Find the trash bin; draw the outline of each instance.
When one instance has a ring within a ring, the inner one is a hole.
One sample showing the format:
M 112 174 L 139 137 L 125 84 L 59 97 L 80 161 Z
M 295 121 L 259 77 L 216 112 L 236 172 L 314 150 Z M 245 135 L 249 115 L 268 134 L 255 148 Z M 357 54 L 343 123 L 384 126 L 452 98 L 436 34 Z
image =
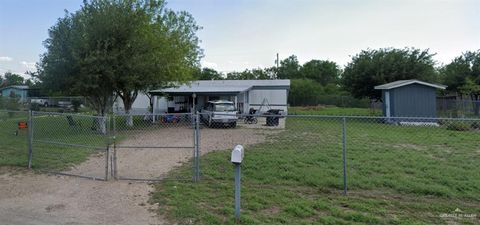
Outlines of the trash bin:
M 276 109 L 270 109 L 263 115 L 267 115 L 266 120 L 266 126 L 278 126 L 279 124 L 279 118 L 281 117 L 275 116 L 270 116 L 273 115 L 280 115 L 280 112 L 284 110 Z

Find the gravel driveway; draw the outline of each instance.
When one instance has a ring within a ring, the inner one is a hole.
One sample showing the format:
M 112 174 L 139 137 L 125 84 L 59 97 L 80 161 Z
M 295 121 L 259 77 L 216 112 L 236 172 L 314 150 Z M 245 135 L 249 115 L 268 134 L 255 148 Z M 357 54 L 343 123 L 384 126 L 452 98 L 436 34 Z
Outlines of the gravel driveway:
M 147 204 L 152 187 L 146 183 L 122 181 L 96 181 L 78 178 L 61 176 L 51 176 L 23 171 L 15 175 L 10 171 L 0 172 L 0 223 L 25 225 L 34 224 L 67 224 L 71 225 L 84 224 L 116 224 L 121 225 L 134 224 L 138 225 L 165 224 L 164 220 L 155 213 L 156 205 Z M 122 148 L 117 151 L 119 176 L 138 178 L 155 178 L 160 177 L 175 167 L 180 165 L 191 157 L 193 149 L 161 149 L 139 148 L 134 149 Z M 266 136 L 271 130 L 237 128 L 238 129 L 214 129 L 202 128 L 201 133 L 201 148 L 202 154 L 212 151 L 230 149 L 237 144 L 247 145 L 265 141 Z M 193 131 L 186 127 L 172 127 L 132 134 L 119 145 L 130 146 L 193 146 Z M 86 162 L 74 168 L 70 171 L 90 175 L 104 175 L 104 165 L 104 157 L 93 156 Z

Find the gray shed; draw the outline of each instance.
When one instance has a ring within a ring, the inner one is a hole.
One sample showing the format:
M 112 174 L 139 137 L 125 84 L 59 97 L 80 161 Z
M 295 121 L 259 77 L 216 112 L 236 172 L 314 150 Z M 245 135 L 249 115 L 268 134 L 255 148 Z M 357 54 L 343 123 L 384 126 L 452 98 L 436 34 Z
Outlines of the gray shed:
M 373 87 L 378 90 L 382 90 L 383 108 L 383 115 L 388 118 L 391 117 L 423 117 L 436 118 L 436 89 L 444 89 L 447 87 L 443 85 L 429 83 L 417 80 L 401 80 L 393 82 Z

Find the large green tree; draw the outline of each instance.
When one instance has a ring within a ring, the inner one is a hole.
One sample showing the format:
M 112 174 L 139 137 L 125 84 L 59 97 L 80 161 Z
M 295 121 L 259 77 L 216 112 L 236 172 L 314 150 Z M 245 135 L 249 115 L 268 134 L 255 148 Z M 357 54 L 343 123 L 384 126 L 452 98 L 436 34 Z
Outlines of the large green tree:
M 337 84 L 338 80 L 340 76 L 341 72 L 338 65 L 334 62 L 326 60 L 312 60 L 303 64 L 300 70 L 300 73 L 302 77 L 313 80 L 319 83 L 324 86 L 326 86 L 329 84 Z
M 305 78 L 301 75 L 300 70 L 301 66 L 296 56 L 295 55 L 291 55 L 285 59 L 280 61 L 280 65 L 277 69 L 276 79 L 294 79 Z
M 0 85 L 5 86 L 17 85 L 21 85 L 25 84 L 25 79 L 21 76 L 17 74 L 10 72 L 6 72 L 3 77 L 1 75 L 0 78 Z
M 473 102 L 475 115 L 480 115 L 480 106 L 478 103 L 480 96 L 480 50 L 475 51 L 469 51 L 464 53 L 460 56 L 456 57 L 452 62 L 440 69 L 444 84 L 447 85 L 447 90 L 454 92 L 461 97 L 468 96 Z
M 437 73 L 434 67 L 435 63 L 433 56 L 428 50 L 423 50 L 412 48 L 397 49 L 393 48 L 384 48 L 375 50 L 364 50 L 353 57 L 351 61 L 345 68 L 342 77 L 342 86 L 355 97 L 360 98 L 367 97 L 377 99 L 381 99 L 381 92 L 374 89 L 374 86 L 398 80 L 412 79 L 416 79 L 433 82 L 437 80 Z
M 226 79 L 233 80 L 265 80 L 272 79 L 273 75 L 269 69 L 262 69 L 258 68 L 256 69 L 250 69 L 252 70 L 247 69 L 241 72 L 231 72 L 227 73 L 226 78 Z
M 214 69 L 210 68 L 201 68 L 203 69 L 198 69 L 194 75 L 194 78 L 200 80 L 222 80 L 223 78 L 222 74 Z
M 45 87 L 51 90 L 58 90 L 64 93 L 85 96 L 99 115 L 104 115 L 111 102 L 113 92 L 122 99 L 127 114 L 140 91 L 145 91 L 150 88 L 158 88 L 172 81 L 185 81 L 192 78 L 192 74 L 198 66 L 202 52 L 198 44 L 196 33 L 199 28 L 190 14 L 186 12 L 175 12 L 167 8 L 164 0 L 92 0 L 85 1 L 81 9 L 73 13 L 68 13 L 55 24 L 49 31 L 49 38 L 44 42 L 47 50 L 38 66 L 39 72 L 38 78 L 42 81 Z M 127 125 L 133 125 L 131 118 L 127 121 Z

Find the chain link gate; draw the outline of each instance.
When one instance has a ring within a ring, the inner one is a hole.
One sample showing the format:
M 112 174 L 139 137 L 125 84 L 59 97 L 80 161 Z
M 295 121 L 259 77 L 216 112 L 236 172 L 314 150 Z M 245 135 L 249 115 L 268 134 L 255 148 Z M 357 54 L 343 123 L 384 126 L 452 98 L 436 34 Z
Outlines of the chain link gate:
M 191 113 L 177 113 L 175 114 L 135 114 L 113 115 L 113 153 L 111 157 L 112 176 L 118 180 L 130 180 L 154 182 L 163 180 L 168 175 L 169 178 L 180 180 L 199 180 L 199 172 L 198 115 Z M 169 174 L 172 168 L 182 165 L 184 163 L 191 163 L 193 171 L 181 171 L 174 174 Z
M 31 141 L 30 146 L 31 150 L 29 154 L 29 166 L 38 170 L 56 174 L 81 177 L 97 180 L 109 180 L 109 169 L 108 162 L 111 142 L 110 129 L 110 122 L 108 117 L 47 112 L 31 112 L 29 120 L 29 134 Z

